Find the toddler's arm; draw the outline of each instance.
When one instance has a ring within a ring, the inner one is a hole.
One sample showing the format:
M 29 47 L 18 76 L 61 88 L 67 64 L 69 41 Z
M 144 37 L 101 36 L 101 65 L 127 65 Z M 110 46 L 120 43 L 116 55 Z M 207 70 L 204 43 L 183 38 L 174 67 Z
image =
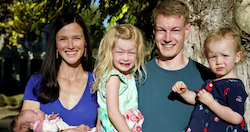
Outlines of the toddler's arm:
M 119 132 L 131 132 L 131 131 L 126 122 L 124 118 L 120 112 L 119 109 L 119 92 L 120 80 L 118 76 L 111 76 L 107 82 L 106 85 L 106 98 L 108 114 L 111 121 L 115 127 Z
M 204 89 L 202 89 L 202 91 L 201 89 L 197 95 L 199 100 L 199 101 L 208 106 L 217 116 L 226 121 L 232 124 L 237 124 L 241 123 L 241 122 L 243 118 L 240 114 L 234 111 L 229 107 L 228 106 L 224 106 L 220 104 L 213 98 L 212 94 L 211 94 Z
M 187 87 L 183 81 L 177 81 L 172 88 L 173 91 L 179 94 L 180 94 L 181 97 L 187 102 L 194 105 L 196 101 L 195 102 L 196 93 L 187 89 Z

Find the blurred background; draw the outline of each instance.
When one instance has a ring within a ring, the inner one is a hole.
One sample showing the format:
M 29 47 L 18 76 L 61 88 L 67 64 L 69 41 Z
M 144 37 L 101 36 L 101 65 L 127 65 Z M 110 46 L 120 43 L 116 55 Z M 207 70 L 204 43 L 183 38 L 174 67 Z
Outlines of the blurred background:
M 20 111 L 21 105 L 21 101 L 26 84 L 30 75 L 39 70 L 45 54 L 46 45 L 52 21 L 57 15 L 67 13 L 79 13 L 85 21 L 89 29 L 92 43 L 93 52 L 95 56 L 101 39 L 108 28 L 117 24 L 128 23 L 136 26 L 140 29 L 144 35 L 147 55 L 146 59 L 149 60 L 158 55 L 154 42 L 152 21 L 152 11 L 160 0 L 0 0 L 0 132 L 8 132 L 7 127 L 14 116 Z M 238 65 L 236 71 L 245 84 L 247 93 L 250 93 L 249 81 L 250 77 L 249 61 L 250 55 L 250 2 L 246 0 L 183 0 L 189 7 L 191 12 L 190 16 L 191 32 L 185 43 L 185 47 L 184 51 L 185 55 L 207 66 L 207 62 L 202 56 L 200 50 L 207 34 L 212 30 L 222 26 L 226 26 L 235 27 L 242 35 L 242 44 L 245 48 L 247 52 L 246 61 Z M 246 112 L 246 121 L 249 127 L 250 121 L 250 110 L 249 99 L 247 99 Z

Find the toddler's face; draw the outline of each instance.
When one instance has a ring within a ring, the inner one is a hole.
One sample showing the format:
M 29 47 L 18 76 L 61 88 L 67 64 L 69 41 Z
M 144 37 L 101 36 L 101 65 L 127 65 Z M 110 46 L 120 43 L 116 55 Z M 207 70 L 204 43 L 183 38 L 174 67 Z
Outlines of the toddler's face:
M 234 75 L 234 67 L 236 63 L 240 61 L 241 56 L 241 52 L 236 52 L 235 49 L 235 45 L 232 40 L 228 39 L 222 39 L 221 41 L 208 43 L 206 46 L 207 50 L 207 57 L 210 68 L 217 76 L 217 78 L 232 78 Z

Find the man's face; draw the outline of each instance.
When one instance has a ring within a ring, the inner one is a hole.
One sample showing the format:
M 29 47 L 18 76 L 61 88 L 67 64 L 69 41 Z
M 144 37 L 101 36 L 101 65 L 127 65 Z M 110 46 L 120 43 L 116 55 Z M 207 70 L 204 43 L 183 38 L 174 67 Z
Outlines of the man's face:
M 160 53 L 159 54 L 160 59 L 167 60 L 167 59 L 171 59 L 181 54 L 183 54 L 183 50 L 185 38 L 188 37 L 190 30 L 190 24 L 185 25 L 184 18 L 183 16 L 169 16 L 159 15 L 156 17 L 156 21 L 153 32 L 155 34 L 155 38 L 156 44 L 158 48 Z

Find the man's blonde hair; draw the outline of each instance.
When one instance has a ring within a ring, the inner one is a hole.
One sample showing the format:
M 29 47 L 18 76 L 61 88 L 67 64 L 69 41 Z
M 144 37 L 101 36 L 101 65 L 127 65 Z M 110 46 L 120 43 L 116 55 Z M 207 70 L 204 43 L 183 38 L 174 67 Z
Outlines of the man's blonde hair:
M 155 24 L 157 16 L 159 15 L 163 15 L 168 17 L 171 16 L 180 16 L 178 17 L 183 16 L 184 18 L 184 23 L 186 26 L 189 22 L 189 18 L 190 12 L 188 7 L 184 2 L 177 0 L 167 0 L 159 2 L 153 11 L 153 19 Z

